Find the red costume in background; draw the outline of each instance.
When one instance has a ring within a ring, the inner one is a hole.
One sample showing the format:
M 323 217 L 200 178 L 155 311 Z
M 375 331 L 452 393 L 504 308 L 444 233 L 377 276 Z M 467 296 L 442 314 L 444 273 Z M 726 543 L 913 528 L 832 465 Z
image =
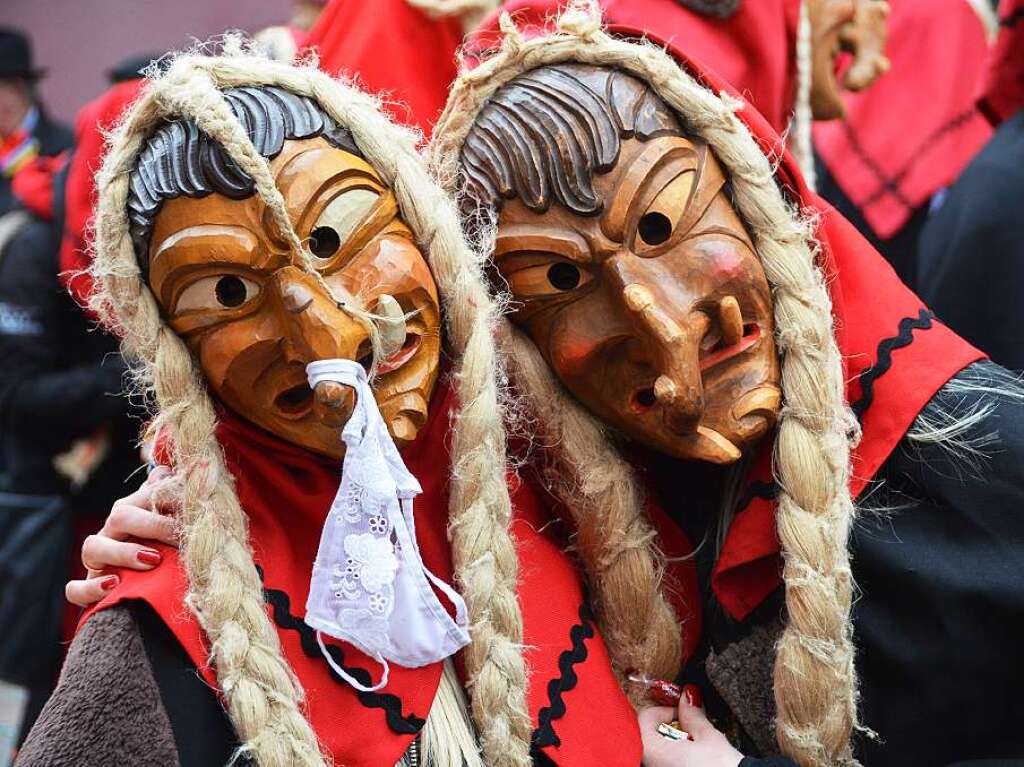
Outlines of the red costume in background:
M 81 271 L 90 265 L 90 257 L 87 251 L 86 238 L 96 203 L 95 175 L 101 164 L 105 146 L 104 133 L 115 126 L 119 118 L 135 99 L 142 88 L 142 79 L 134 79 L 113 85 L 107 92 L 85 105 L 78 114 L 75 126 L 76 145 L 69 168 L 65 190 L 65 225 L 59 261 L 62 280 L 79 305 L 86 306 L 91 289 L 91 279 Z
M 309 33 L 304 46 L 319 53 L 319 67 L 331 75 L 352 78 L 363 88 L 384 98 L 386 111 L 397 122 L 415 127 L 428 135 L 447 99 L 448 90 L 457 73 L 456 51 L 462 39 L 462 28 L 458 17 L 433 19 L 403 0 L 374 0 L 370 2 L 353 2 L 349 0 L 332 0 Z
M 987 75 L 984 81 L 979 107 L 994 125 L 998 125 L 1024 107 L 1024 0 L 1003 0 L 999 8 L 999 33 L 989 60 Z
M 836 182 L 881 240 L 891 239 L 938 190 L 952 183 L 992 133 L 975 106 L 977 85 L 984 72 L 988 46 L 982 21 L 966 0 L 893 0 L 886 54 L 892 63 L 891 70 L 861 93 L 846 93 L 847 117 L 814 124 L 814 147 Z

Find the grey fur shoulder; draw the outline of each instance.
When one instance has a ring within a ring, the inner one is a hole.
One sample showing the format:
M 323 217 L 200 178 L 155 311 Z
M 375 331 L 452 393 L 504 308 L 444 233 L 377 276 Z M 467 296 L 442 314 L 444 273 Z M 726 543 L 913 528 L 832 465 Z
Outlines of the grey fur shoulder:
M 172 729 L 135 620 L 127 607 L 114 607 L 93 615 L 72 642 L 56 689 L 42 711 L 19 754 L 15 767 L 79 767 L 86 764 L 108 767 L 134 767 L 141 764 L 177 767 L 179 760 Z

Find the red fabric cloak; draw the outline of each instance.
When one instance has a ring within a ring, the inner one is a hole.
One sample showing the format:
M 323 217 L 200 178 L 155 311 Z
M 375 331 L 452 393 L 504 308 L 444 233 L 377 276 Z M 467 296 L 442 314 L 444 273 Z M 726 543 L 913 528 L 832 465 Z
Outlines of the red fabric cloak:
M 978 15 L 965 0 L 893 0 L 886 53 L 892 64 L 891 70 L 863 92 L 846 94 L 847 116 L 841 120 L 816 123 L 813 130 L 816 150 L 844 193 L 856 205 L 879 238 L 889 240 L 934 193 L 953 182 L 991 135 L 991 129 L 975 106 L 978 84 L 983 74 L 988 48 L 984 27 Z

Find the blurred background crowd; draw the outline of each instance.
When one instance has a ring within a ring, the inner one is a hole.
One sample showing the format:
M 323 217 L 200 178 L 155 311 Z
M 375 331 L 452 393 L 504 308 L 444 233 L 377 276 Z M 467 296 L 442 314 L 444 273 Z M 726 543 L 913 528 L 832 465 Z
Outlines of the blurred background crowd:
M 84 5 L 55 0 L 5 0 L 0 8 L 0 767 L 5 765 L 47 698 L 80 613 L 63 602 L 63 584 L 82 570 L 79 553 L 83 537 L 101 527 L 112 500 L 128 493 L 132 476 L 146 463 L 137 443 L 145 409 L 122 392 L 125 370 L 114 340 L 96 328 L 87 306 L 88 236 L 94 201 L 93 177 L 102 159 L 103 136 L 142 88 L 142 74 L 171 52 L 237 29 L 253 34 L 269 55 L 285 60 L 315 50 L 321 67 L 386 95 L 394 118 L 428 133 L 457 71 L 457 49 L 466 34 L 500 8 L 498 0 L 456 3 L 444 0 L 178 0 L 94 0 Z M 801 1 L 794 0 L 605 0 L 607 19 L 637 26 L 664 19 L 651 36 L 686 40 L 779 130 L 788 132 L 791 150 L 804 152 L 806 172 L 820 194 L 855 224 L 940 318 L 1006 368 L 1024 369 L 1024 346 L 1018 334 L 1024 312 L 1024 2 L 989 0 L 890 0 L 883 46 L 887 70 L 865 89 L 839 93 L 834 104 L 807 81 L 820 50 L 801 64 Z M 844 20 L 875 0 L 810 0 L 811 8 Z M 823 66 L 841 74 L 850 34 L 831 37 Z M 815 120 L 801 126 L 801 111 Z

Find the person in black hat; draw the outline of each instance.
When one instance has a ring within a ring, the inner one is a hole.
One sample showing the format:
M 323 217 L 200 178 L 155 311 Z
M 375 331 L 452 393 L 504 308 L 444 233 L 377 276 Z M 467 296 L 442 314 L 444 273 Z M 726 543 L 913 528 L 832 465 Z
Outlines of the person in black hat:
M 48 117 L 36 93 L 35 86 L 46 70 L 34 67 L 30 40 L 22 31 L 13 28 L 0 27 L 0 217 L 18 206 L 11 188 L 11 180 L 16 173 L 38 155 L 54 156 L 69 148 L 73 142 L 70 129 Z

